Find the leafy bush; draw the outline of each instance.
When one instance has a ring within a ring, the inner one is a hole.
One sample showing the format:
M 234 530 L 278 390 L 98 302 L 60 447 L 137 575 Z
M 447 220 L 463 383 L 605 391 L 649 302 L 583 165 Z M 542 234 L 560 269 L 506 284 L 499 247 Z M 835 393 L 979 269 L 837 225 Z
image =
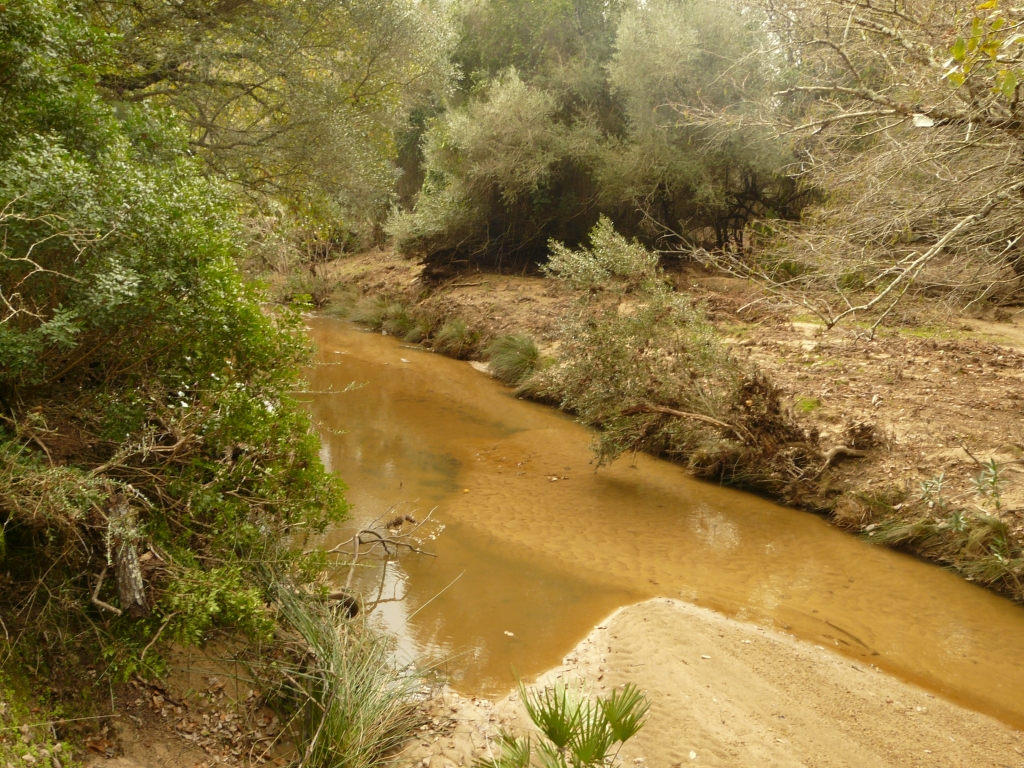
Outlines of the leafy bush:
M 272 620 L 265 594 L 251 576 L 264 560 L 300 581 L 316 576 L 319 559 L 287 549 L 346 516 L 341 483 L 325 472 L 308 418 L 288 393 L 300 388 L 299 371 L 309 352 L 297 313 L 263 307 L 263 295 L 240 277 L 234 259 L 247 238 L 234 198 L 196 162 L 172 114 L 143 102 L 121 101 L 97 89 L 98 72 L 112 61 L 112 37 L 66 3 L 26 0 L 0 12 L 3 108 L 0 112 L 0 383 L 0 524 L 6 541 L 4 567 L 17 574 L 18 588 L 4 592 L 5 617 L 44 648 L 82 627 L 100 640 L 113 672 L 123 676 L 140 669 L 159 670 L 159 653 L 142 653 L 159 637 L 201 644 L 217 626 L 265 637 Z
M 515 386 L 534 373 L 539 364 L 540 355 L 537 347 L 533 340 L 527 336 L 519 334 L 509 334 L 498 337 L 487 347 L 486 354 L 489 359 L 489 367 L 494 376 L 509 386 Z
M 591 250 L 574 251 L 555 241 L 549 242 L 550 256 L 542 272 L 567 283 L 576 290 L 596 290 L 605 286 L 614 278 L 623 278 L 627 285 L 638 287 L 646 281 L 657 279 L 658 257 L 634 241 L 630 242 L 617 234 L 611 221 L 602 215 L 590 234 Z
M 478 339 L 477 334 L 469 328 L 466 322 L 460 319 L 450 319 L 443 324 L 432 340 L 434 350 L 442 354 L 459 359 L 463 359 L 469 356 L 475 349 Z
M 739 484 L 786 492 L 791 467 L 806 466 L 815 458 L 814 437 L 800 430 L 781 406 L 779 391 L 757 373 L 742 370 L 699 308 L 687 297 L 672 290 L 657 267 L 654 256 L 618 235 L 605 219 L 592 232 L 593 248 L 574 251 L 555 245 L 550 274 L 585 290 L 560 326 L 560 361 L 526 383 L 530 392 L 577 414 L 582 422 L 599 428 L 598 463 L 608 463 L 624 452 L 642 450 L 684 461 L 697 474 Z M 793 451 L 784 448 L 788 443 L 803 446 Z

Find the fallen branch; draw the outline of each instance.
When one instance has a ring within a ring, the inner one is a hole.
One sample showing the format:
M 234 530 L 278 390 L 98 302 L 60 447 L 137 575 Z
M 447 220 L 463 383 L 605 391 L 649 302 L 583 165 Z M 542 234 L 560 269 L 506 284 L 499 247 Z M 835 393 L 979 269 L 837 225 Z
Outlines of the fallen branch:
M 704 422 L 732 432 L 745 442 L 752 442 L 752 436 L 744 429 L 705 415 L 681 411 L 663 406 L 637 405 L 622 411 L 621 415 L 626 416 L 644 413 L 657 413 Z
M 118 616 L 122 615 L 122 611 L 119 609 L 99 599 L 98 595 L 103 584 L 108 570 L 106 565 L 102 570 L 91 598 L 91 602 L 98 607 L 111 612 Z

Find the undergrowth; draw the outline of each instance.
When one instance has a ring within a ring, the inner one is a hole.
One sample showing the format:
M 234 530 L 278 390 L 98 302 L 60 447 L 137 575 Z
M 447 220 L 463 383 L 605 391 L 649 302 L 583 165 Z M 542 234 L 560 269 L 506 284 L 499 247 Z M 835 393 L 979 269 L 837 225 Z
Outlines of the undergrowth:
M 962 506 L 952 506 L 941 494 L 941 478 L 937 482 L 939 493 L 934 492 L 935 480 L 922 483 L 922 495 L 898 513 L 890 506 L 875 509 L 880 521 L 866 526 L 865 531 L 870 540 L 890 547 L 906 549 L 930 560 L 946 564 L 976 583 L 1004 592 L 1019 601 L 1024 601 L 1024 548 L 1014 538 L 1007 523 L 998 517 Z
M 551 402 L 578 415 L 581 421 L 600 430 L 597 448 L 599 464 L 609 463 L 623 453 L 642 450 L 684 463 L 698 476 L 768 491 L 792 503 L 807 503 L 815 494 L 820 465 L 817 436 L 801 429 L 783 406 L 780 391 L 758 372 L 740 367 L 696 303 L 670 288 L 652 253 L 618 235 L 608 220 L 603 218 L 591 233 L 592 249 L 573 251 L 553 242 L 548 274 L 580 290 L 577 304 L 559 324 L 561 357 L 558 363 L 526 381 L 519 393 Z
M 267 649 L 252 666 L 267 672 L 290 664 L 309 699 L 281 698 L 306 713 L 307 766 L 339 764 L 365 765 L 390 746 L 407 690 L 375 639 L 353 626 L 334 624 L 293 598 L 318 581 L 326 556 L 302 544 L 347 516 L 342 483 L 324 469 L 309 418 L 290 394 L 301 388 L 300 371 L 311 355 L 300 315 L 292 309 L 266 306 L 264 294 L 240 275 L 236 262 L 252 235 L 239 217 L 239 202 L 200 166 L 171 113 L 99 92 L 97 67 L 110 60 L 112 36 L 93 27 L 71 4 L 28 0 L 0 8 L 3 114 L 0 122 L 0 454 L 0 627 L 4 638 L 0 669 L 33 659 L 32 685 L 69 677 L 87 656 L 103 684 L 165 673 L 167 645 L 203 646 L 213 635 Z M 307 701 L 318 701 L 328 713 L 322 729 Z M 291 632 L 302 642 L 281 646 L 279 635 Z M 354 738 L 339 724 L 356 714 Z M 317 285 L 300 288 L 315 305 Z
M 470 328 L 464 320 L 455 318 L 448 320 L 443 323 L 432 339 L 433 349 L 441 354 L 458 359 L 466 359 L 475 351 L 479 340 L 478 334 Z

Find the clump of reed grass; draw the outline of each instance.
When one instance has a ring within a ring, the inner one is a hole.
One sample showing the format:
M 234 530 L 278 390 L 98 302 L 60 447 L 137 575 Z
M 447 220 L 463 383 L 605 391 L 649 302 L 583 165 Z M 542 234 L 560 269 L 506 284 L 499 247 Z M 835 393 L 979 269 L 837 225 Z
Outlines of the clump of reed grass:
M 291 632 L 284 655 L 256 672 L 258 677 L 269 674 L 287 708 L 294 713 L 291 727 L 297 731 L 301 764 L 308 768 L 373 768 L 406 742 L 421 721 L 413 701 L 421 686 L 421 677 L 412 669 L 395 666 L 386 637 L 368 627 L 361 619 L 346 620 L 341 613 L 298 591 L 279 585 L 277 589 L 278 618 Z
M 417 317 L 412 326 L 406 333 L 403 340 L 412 344 L 419 344 L 429 337 L 435 325 L 434 321 L 427 317 Z
M 871 540 L 884 545 L 909 549 L 918 554 L 949 565 L 979 584 L 1004 590 L 1019 600 L 1024 598 L 1024 550 L 1014 544 L 1010 536 L 1009 526 L 1003 521 L 988 515 L 974 515 L 958 509 L 950 511 L 944 518 L 930 518 L 911 521 L 891 518 L 866 529 Z
M 530 337 L 520 334 L 507 334 L 496 338 L 487 348 L 486 353 L 489 359 L 490 370 L 497 379 L 510 386 L 517 386 L 536 371 L 540 363 L 540 353 L 535 343 Z
M 399 337 L 404 339 L 416 326 L 416 320 L 410 315 L 406 306 L 399 302 L 391 302 L 385 309 L 381 323 L 381 329 L 388 334 Z
M 367 297 L 357 302 L 349 314 L 349 320 L 367 325 L 375 330 L 381 329 L 390 303 L 386 298 L 379 297 Z
M 442 354 L 459 359 L 463 359 L 469 356 L 475 348 L 478 338 L 477 334 L 469 328 L 466 322 L 460 319 L 450 319 L 444 323 L 433 339 L 433 349 Z

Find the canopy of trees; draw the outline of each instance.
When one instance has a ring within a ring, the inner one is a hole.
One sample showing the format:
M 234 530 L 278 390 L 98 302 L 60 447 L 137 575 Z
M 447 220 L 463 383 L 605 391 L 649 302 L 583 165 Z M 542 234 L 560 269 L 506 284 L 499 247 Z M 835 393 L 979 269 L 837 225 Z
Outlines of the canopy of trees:
M 641 4 L 580 0 L 558 3 L 502 2 L 469 3 L 462 12 L 462 41 L 455 51 L 464 76 L 462 87 L 445 110 L 428 122 L 422 142 L 424 184 L 412 211 L 393 217 L 390 228 L 401 248 L 436 261 L 510 263 L 545 259 L 549 237 L 576 245 L 604 212 L 623 230 L 648 240 L 723 246 L 736 241 L 750 217 L 796 216 L 807 194 L 782 171 L 791 158 L 785 142 L 771 142 L 763 126 L 743 119 L 750 105 L 770 92 L 783 71 L 781 58 L 768 54 L 763 12 L 705 0 L 657 0 Z M 688 111 L 728 116 L 730 122 L 709 128 L 689 117 Z

